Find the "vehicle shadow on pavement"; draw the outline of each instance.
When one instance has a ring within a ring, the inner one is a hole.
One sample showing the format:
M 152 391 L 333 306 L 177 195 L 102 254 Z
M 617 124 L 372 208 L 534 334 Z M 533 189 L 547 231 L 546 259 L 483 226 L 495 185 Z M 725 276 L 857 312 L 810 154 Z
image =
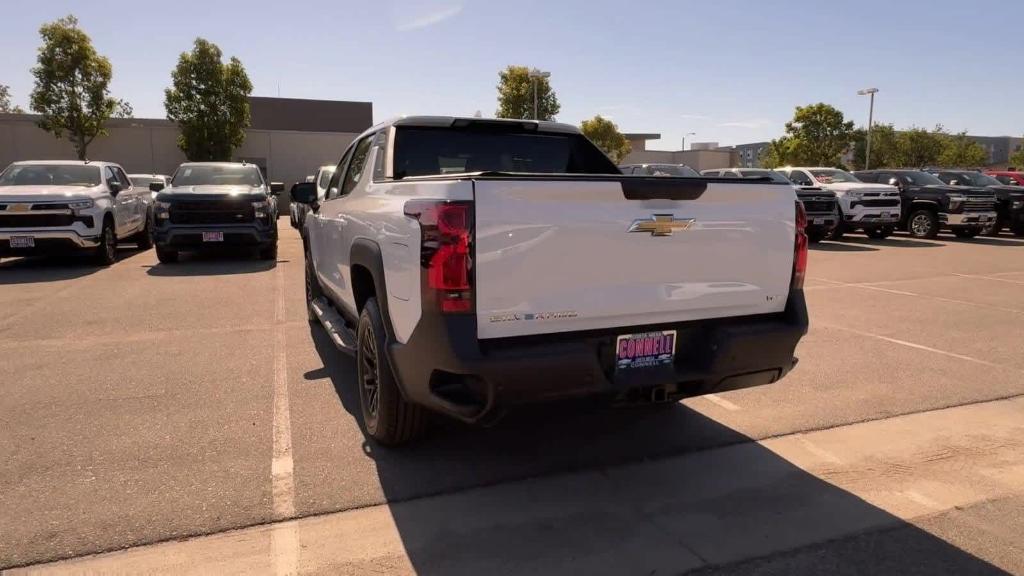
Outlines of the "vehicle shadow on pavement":
M 1004 574 L 998 568 L 802 469 L 743 434 L 679 403 L 617 410 L 591 402 L 566 402 L 516 410 L 492 428 L 472 428 L 438 417 L 426 438 L 405 448 L 384 448 L 366 438 L 362 449 L 374 462 L 390 513 L 413 572 L 420 575 L 555 573 L 598 574 L 674 574 L 702 568 L 727 569 L 734 573 L 791 574 L 797 573 Z M 320 327 L 312 327 L 313 340 L 325 367 L 306 378 L 329 376 L 345 410 L 358 420 L 360 412 L 353 360 L 338 353 Z
M 147 275 L 161 277 L 202 276 L 244 274 L 264 272 L 272 269 L 277 265 L 277 261 L 260 260 L 256 257 L 254 252 L 243 250 L 221 250 L 209 252 L 191 253 L 181 253 L 178 262 L 169 264 L 159 263 L 148 265 Z
M 819 243 L 809 244 L 809 249 L 813 251 L 836 252 L 863 252 L 878 251 L 878 248 L 873 248 L 873 247 L 835 242 L 830 242 L 826 243 Z
M 907 236 L 893 236 L 883 239 L 873 239 L 866 237 L 848 236 L 844 236 L 843 242 L 864 246 L 876 246 L 903 248 L 934 248 L 944 246 L 941 242 L 914 239 Z
M 53 282 L 58 281 L 71 280 L 91 275 L 107 268 L 92 263 L 86 255 L 78 254 L 62 254 L 61 255 L 15 258 L 3 258 L 0 262 L 0 285 Z M 128 248 L 118 248 L 118 262 L 123 261 L 145 252 L 134 247 Z
M 939 238 L 943 241 L 953 243 L 957 243 L 996 246 L 1009 246 L 1024 247 L 1024 238 L 1004 237 L 1006 238 L 996 237 L 986 237 L 960 238 L 953 236 Z

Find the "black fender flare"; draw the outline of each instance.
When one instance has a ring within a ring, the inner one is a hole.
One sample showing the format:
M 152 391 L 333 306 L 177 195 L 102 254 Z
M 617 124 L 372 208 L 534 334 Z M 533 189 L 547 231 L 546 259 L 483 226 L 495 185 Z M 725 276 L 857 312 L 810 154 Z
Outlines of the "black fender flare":
M 373 280 L 375 296 L 385 322 L 386 335 L 389 342 L 395 342 L 394 330 L 389 311 L 386 284 L 386 278 L 384 270 L 382 253 L 380 247 L 376 242 L 363 238 L 359 238 L 354 241 L 350 249 L 350 269 L 360 265 L 369 271 Z M 355 310 L 357 317 L 360 311 Z M 355 296 L 353 285 L 353 297 Z
M 929 209 L 933 209 L 937 212 L 939 211 L 940 205 L 937 201 L 932 200 L 920 199 L 915 199 L 911 201 L 911 211 L 924 208 Z

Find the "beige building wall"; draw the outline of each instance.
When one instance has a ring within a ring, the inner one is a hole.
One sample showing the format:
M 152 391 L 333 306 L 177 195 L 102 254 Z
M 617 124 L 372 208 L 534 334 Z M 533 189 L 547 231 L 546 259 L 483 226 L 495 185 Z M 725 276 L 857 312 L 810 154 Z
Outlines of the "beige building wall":
M 668 151 L 640 150 L 631 152 L 621 163 L 628 164 L 660 163 L 673 164 L 684 164 L 698 171 L 716 168 L 728 168 L 736 165 L 737 159 L 735 151 L 723 150 L 702 150 Z
M 243 145 L 234 153 L 234 159 L 254 162 L 264 168 L 269 180 L 285 182 L 286 190 L 292 183 L 302 181 L 321 165 L 337 163 L 348 145 L 358 134 L 352 133 L 290 131 L 248 129 Z M 154 173 L 171 174 L 186 158 L 177 146 L 178 129 L 166 120 L 142 119 L 112 119 L 108 126 L 109 135 L 96 138 L 89 147 L 89 155 L 91 159 L 120 163 L 128 173 Z M 66 139 L 58 139 L 37 127 L 33 116 L 0 114 L 0 168 L 19 160 L 75 159 L 76 155 L 72 146 Z

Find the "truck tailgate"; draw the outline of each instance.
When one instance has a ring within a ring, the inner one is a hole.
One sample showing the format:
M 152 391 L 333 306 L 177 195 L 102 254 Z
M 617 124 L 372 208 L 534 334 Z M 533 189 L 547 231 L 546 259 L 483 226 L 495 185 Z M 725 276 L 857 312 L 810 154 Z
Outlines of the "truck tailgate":
M 656 324 L 701 319 L 780 312 L 785 308 L 791 278 L 794 240 L 795 194 L 791 186 L 757 182 L 728 183 L 669 178 L 653 180 L 624 177 L 620 179 L 481 179 L 474 182 L 476 237 L 475 275 L 478 337 L 483 339 Z

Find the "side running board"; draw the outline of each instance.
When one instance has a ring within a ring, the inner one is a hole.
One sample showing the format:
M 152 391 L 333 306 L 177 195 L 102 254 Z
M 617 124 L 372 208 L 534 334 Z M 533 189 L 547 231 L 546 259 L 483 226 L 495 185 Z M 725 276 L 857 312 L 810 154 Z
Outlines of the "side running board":
M 355 356 L 357 348 L 357 338 L 355 333 L 346 326 L 342 317 L 325 298 L 320 298 L 312 302 L 312 309 L 335 345 L 340 351 Z

